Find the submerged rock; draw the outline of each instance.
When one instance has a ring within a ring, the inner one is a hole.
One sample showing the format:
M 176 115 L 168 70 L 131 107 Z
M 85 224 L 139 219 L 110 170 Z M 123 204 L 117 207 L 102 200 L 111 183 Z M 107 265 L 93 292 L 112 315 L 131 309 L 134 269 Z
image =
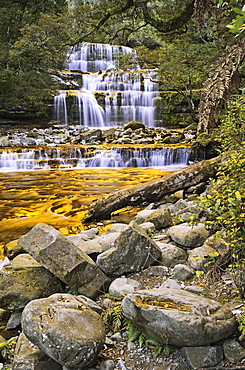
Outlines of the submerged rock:
M 104 345 L 105 339 L 105 330 L 103 322 L 99 314 L 88 307 L 86 297 L 78 296 L 76 297 L 69 294 L 56 294 L 47 298 L 31 301 L 25 308 L 22 315 L 22 329 L 28 339 L 38 347 L 43 352 L 57 362 L 66 367 L 76 367 L 81 368 L 91 363 L 96 357 Z
M 225 306 L 221 306 L 218 302 L 183 290 L 166 288 L 158 288 L 160 289 L 141 290 L 126 296 L 122 302 L 122 308 L 123 314 L 133 322 L 143 333 L 148 338 L 153 339 L 161 343 L 179 346 L 199 346 L 214 343 L 231 335 L 236 329 L 236 321 L 231 311 Z

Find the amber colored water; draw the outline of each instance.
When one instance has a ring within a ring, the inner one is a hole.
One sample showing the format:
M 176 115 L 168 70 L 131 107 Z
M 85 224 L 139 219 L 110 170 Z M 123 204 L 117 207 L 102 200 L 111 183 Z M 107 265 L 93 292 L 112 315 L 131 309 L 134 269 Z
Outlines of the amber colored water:
M 82 222 L 83 217 L 91 202 L 99 196 L 110 192 L 150 180 L 168 173 L 170 173 L 160 169 L 126 168 L 114 169 L 116 168 L 102 169 L 103 168 L 91 169 L 78 169 L 37 171 L 8 173 L 0 173 L 0 245 L 16 239 L 30 230 L 37 222 L 44 222 L 51 225 L 59 230 L 66 235 L 77 233 L 89 227 L 97 225 L 102 231 L 107 227 L 95 224 L 85 225 Z M 105 226 L 113 222 L 128 222 L 135 214 L 137 210 L 133 209 L 129 209 L 115 216 L 110 220 L 101 220 Z

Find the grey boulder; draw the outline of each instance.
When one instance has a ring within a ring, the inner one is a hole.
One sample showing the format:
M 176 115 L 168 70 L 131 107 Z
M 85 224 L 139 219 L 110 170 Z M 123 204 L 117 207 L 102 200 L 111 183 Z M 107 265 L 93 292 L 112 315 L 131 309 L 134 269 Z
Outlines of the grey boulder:
M 222 306 L 216 301 L 182 290 L 166 288 L 158 288 L 160 289 L 140 290 L 125 297 L 122 302 L 122 308 L 123 314 L 133 322 L 143 333 L 148 338 L 154 339 L 161 343 L 166 343 L 178 346 L 196 346 L 205 345 L 216 342 L 229 336 L 236 330 L 236 320 L 232 313 L 226 306 Z
M 149 266 L 159 258 L 161 254 L 161 250 L 157 245 L 135 221 L 132 221 L 126 229 L 121 232 L 119 236 L 115 241 L 113 247 L 97 256 L 96 264 L 107 274 L 120 275 L 126 273 L 139 271 Z
M 103 322 L 99 314 L 93 310 L 88 306 L 86 297 L 78 296 L 76 297 L 69 294 L 56 294 L 47 298 L 35 300 L 27 304 L 22 315 L 22 329 L 27 338 L 49 357 L 66 367 L 72 367 L 81 368 L 91 363 L 97 356 L 104 344 L 105 340 L 105 330 Z
M 34 299 L 43 298 L 55 293 L 64 291 L 64 284 L 56 277 L 37 262 L 28 254 L 21 254 L 13 259 L 12 266 L 4 269 L 0 271 L 0 307 L 9 310 L 16 310 L 24 308 L 27 303 Z
M 21 333 L 18 339 L 16 347 L 15 352 L 13 363 L 13 370 L 39 370 L 43 369 L 54 370 L 62 370 L 62 365 L 58 363 L 52 359 L 44 353 L 36 346 L 31 342 L 27 338 L 24 333 Z
M 188 248 L 194 248 L 202 245 L 209 235 L 208 231 L 205 228 L 204 224 L 199 223 L 198 225 L 192 226 L 188 225 L 188 223 L 184 223 L 179 225 L 173 226 L 168 229 L 167 234 L 171 239 L 179 245 Z
M 65 236 L 53 227 L 43 223 L 38 223 L 25 235 L 19 238 L 18 244 L 31 255 L 37 261 L 48 270 L 69 286 L 80 293 L 94 299 L 108 284 L 108 277 L 103 273 L 89 256 L 83 252 Z

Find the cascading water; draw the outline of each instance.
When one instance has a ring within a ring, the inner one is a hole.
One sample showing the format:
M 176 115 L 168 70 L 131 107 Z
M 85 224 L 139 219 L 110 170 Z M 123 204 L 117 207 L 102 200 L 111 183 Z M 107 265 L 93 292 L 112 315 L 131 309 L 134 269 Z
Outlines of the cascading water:
M 75 117 L 78 124 L 90 127 L 114 127 L 122 125 L 133 120 L 139 121 L 150 127 L 154 127 L 155 123 L 154 117 L 155 113 L 154 100 L 158 96 L 157 85 L 150 79 L 155 71 L 141 71 L 137 65 L 135 70 L 126 73 L 119 69 L 118 60 L 120 55 L 125 54 L 135 54 L 131 48 L 120 46 L 113 46 L 105 44 L 96 44 L 82 43 L 71 50 L 67 57 L 67 69 L 74 71 L 82 71 L 82 83 L 79 91 L 73 91 L 71 95 L 75 102 L 71 106 L 71 112 L 69 112 L 69 106 L 65 112 L 64 110 L 68 104 L 65 105 L 63 99 L 68 99 L 70 93 L 62 90 L 60 94 L 54 101 L 55 109 L 55 120 L 62 124 L 67 124 L 68 120 L 63 116 Z
M 175 169 L 187 166 L 188 162 L 188 150 L 185 148 L 144 148 L 132 149 L 112 148 L 108 150 L 100 150 L 92 151 L 88 148 L 82 149 L 72 147 L 68 148 L 50 148 L 35 150 L 22 150 L 18 152 L 8 151 L 3 151 L 0 155 L 0 172 L 9 171 L 21 171 L 57 169 L 72 168 L 94 168 L 98 167 L 105 168 L 111 167 L 121 168 L 152 167 L 157 168 L 168 168 Z

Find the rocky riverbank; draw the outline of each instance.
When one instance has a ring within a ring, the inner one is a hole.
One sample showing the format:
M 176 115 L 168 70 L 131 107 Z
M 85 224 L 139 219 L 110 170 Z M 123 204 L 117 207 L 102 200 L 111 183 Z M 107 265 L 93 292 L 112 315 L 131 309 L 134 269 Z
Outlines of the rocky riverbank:
M 245 351 L 237 329 L 237 320 L 243 309 L 243 301 L 239 299 L 228 265 L 223 264 L 218 281 L 207 277 L 220 257 L 226 258 L 230 249 L 224 240 L 213 238 L 204 227 L 206 217 L 200 211 L 196 202 L 197 196 L 205 191 L 206 184 L 202 183 L 194 187 L 172 194 L 140 211 L 130 224 L 112 224 L 106 233 L 99 235 L 95 227 L 75 235 L 65 236 L 49 225 L 38 224 L 18 240 L 5 246 L 5 253 L 12 263 L 0 271 L 0 286 L 1 318 L 5 318 L 6 326 L 2 327 L 2 335 L 6 339 L 15 329 L 22 333 L 18 337 L 14 359 L 9 365 L 10 369 L 27 370 L 47 369 L 68 370 L 83 369 L 96 370 L 170 370 L 244 368 Z M 188 222 L 195 216 L 200 221 L 194 226 L 190 226 Z M 155 358 L 156 351 L 161 353 Z M 107 318 L 105 325 L 102 318 Z

